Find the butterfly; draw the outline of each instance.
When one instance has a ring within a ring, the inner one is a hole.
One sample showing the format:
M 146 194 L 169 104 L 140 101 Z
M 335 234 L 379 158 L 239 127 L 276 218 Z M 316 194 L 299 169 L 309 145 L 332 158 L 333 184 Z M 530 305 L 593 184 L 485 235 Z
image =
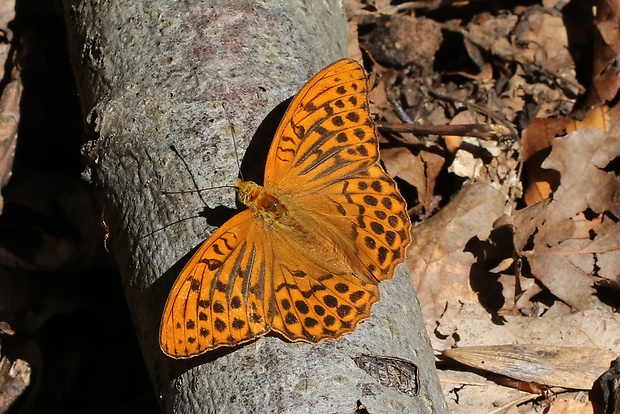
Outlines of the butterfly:
M 226 222 L 202 244 L 180 273 L 169 294 L 161 320 L 159 340 L 162 351 L 171 358 L 190 358 L 222 346 L 236 346 L 274 331 L 289 341 L 316 343 L 328 338 L 335 339 L 354 330 L 360 321 L 369 317 L 371 307 L 379 298 L 378 283 L 392 277 L 396 266 L 404 260 L 406 249 L 410 242 L 410 222 L 405 203 L 394 182 L 380 166 L 376 130 L 369 111 L 367 78 L 362 66 L 353 59 L 342 59 L 326 67 L 307 82 L 291 102 L 276 132 L 267 157 L 263 187 L 252 181 L 237 180 L 235 186 L 239 201 L 248 207 Z

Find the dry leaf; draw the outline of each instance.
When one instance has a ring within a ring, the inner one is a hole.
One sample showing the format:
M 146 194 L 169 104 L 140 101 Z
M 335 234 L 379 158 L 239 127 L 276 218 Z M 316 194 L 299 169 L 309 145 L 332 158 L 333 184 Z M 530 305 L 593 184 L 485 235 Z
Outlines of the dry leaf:
M 567 117 L 550 119 L 538 118 L 533 119 L 531 124 L 523 131 L 521 142 L 522 146 L 522 153 L 525 169 L 528 175 L 528 184 L 526 190 L 525 200 L 527 205 L 531 205 L 543 199 L 550 197 L 559 184 L 559 176 L 556 171 L 543 168 L 541 164 L 549 154 L 552 143 L 556 136 L 564 135 L 580 129 L 592 128 L 609 132 L 612 123 L 613 117 L 617 111 L 604 107 L 602 108 L 594 108 L 586 112 L 582 120 Z
M 27 362 L 19 359 L 12 362 L 5 357 L 0 358 L 0 413 L 6 413 L 13 403 L 26 389 L 30 383 L 31 371 L 30 367 Z
M 381 155 L 386 170 L 389 175 L 393 177 L 398 177 L 416 188 L 418 195 L 418 202 L 421 207 L 416 207 L 417 215 L 423 216 L 430 214 L 433 210 L 436 203 L 434 194 L 437 178 L 441 172 L 445 159 L 437 154 L 421 152 L 416 156 L 409 150 L 405 148 L 387 148 L 381 151 Z
M 607 308 L 595 294 L 594 286 L 601 274 L 611 280 L 618 281 L 618 263 L 620 263 L 620 227 L 614 224 L 598 230 L 604 232 L 591 241 L 574 239 L 566 240 L 554 246 L 548 247 L 541 239 L 545 236 L 536 235 L 534 241 L 536 246 L 533 251 L 525 254 L 531 266 L 532 272 L 553 294 L 575 309 Z
M 467 244 L 472 238 L 486 239 L 492 227 L 494 220 L 502 214 L 506 200 L 502 194 L 487 184 L 477 183 L 463 189 L 454 199 L 437 214 L 412 230 L 412 243 L 408 251 L 406 260 L 424 315 L 431 330 L 435 328 L 435 322 L 443 312 L 447 301 L 453 298 L 464 300 L 474 300 L 477 296 L 472 290 L 469 283 L 471 267 L 475 260 L 472 254 L 464 251 Z
M 591 401 L 578 401 L 574 399 L 569 399 L 565 400 L 561 399 L 555 399 L 551 404 L 548 411 L 546 411 L 546 414 L 593 414 L 594 410 Z
M 600 105 L 615 98 L 620 87 L 620 79 L 618 76 L 616 67 L 617 51 L 620 50 L 620 32 L 618 28 L 620 25 L 620 17 L 618 14 L 618 6 L 617 1 L 598 2 L 597 8 L 597 12 L 594 23 L 596 28 L 594 43 L 593 82 L 590 90 L 585 102 L 586 106 Z
M 479 346 L 450 349 L 443 352 L 445 356 L 472 367 L 522 381 L 532 382 L 549 386 L 558 386 L 564 388 L 590 390 L 597 378 L 608 369 L 611 361 L 618 357 L 617 353 L 600 349 L 589 348 L 561 347 L 521 344 L 509 345 Z
M 620 139 L 598 130 L 592 129 L 580 129 L 564 137 L 554 140 L 551 154 L 542 165 L 543 168 L 556 170 L 561 174 L 561 183 L 553 197 L 553 203 L 549 206 L 553 209 L 553 216 L 548 217 L 554 224 L 563 219 L 569 219 L 589 208 L 596 213 L 601 213 L 609 211 L 620 217 L 618 206 L 614 198 L 617 182 L 614 172 L 606 170 L 610 162 L 620 155 Z M 561 240 L 545 240 L 551 245 Z
M 541 8 L 531 8 L 524 15 L 514 29 L 515 43 L 522 47 L 520 55 L 517 59 L 527 64 L 539 67 L 553 75 L 561 82 L 566 82 L 565 86 L 572 85 L 576 88 L 572 91 L 576 95 L 580 90 L 576 78 L 575 65 L 569 50 L 568 34 L 561 14 Z
M 608 166 L 620 153 L 620 140 L 601 131 L 581 129 L 554 141 L 551 154 L 541 166 L 551 168 L 560 173 L 561 182 L 551 202 L 537 205 L 535 215 L 530 208 L 515 213 L 515 221 L 523 224 L 515 226 L 515 245 L 518 251 L 524 248 L 525 241 L 534 240 L 530 251 L 521 252 L 528 261 L 535 276 L 556 296 L 575 309 L 585 309 L 605 306 L 595 295 L 594 285 L 601 276 L 614 282 L 618 281 L 616 265 L 620 256 L 620 239 L 615 221 L 602 220 L 597 216 L 588 223 L 582 213 L 589 211 L 599 215 L 607 212 L 619 217 L 619 208 L 616 198 L 618 180 L 613 172 L 608 170 Z M 584 233 L 590 237 L 583 239 Z
M 19 109 L 23 86 L 16 72 L 14 77 L 4 88 L 0 97 L 0 188 L 4 187 L 7 183 L 12 173 L 13 160 L 17 141 L 18 126 L 20 117 L 20 109 Z M 0 214 L 2 209 L 0 207 Z

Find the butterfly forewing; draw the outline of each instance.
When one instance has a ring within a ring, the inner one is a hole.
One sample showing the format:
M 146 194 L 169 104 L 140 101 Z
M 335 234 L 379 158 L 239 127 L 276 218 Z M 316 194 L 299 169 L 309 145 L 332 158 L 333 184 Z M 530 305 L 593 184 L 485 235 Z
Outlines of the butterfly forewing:
M 265 270 L 272 265 L 272 255 L 265 255 L 262 231 L 257 232 L 257 222 L 248 209 L 229 220 L 203 244 L 186 265 L 175 282 L 166 302 L 160 328 L 160 345 L 165 354 L 178 358 L 185 358 L 201 354 L 211 349 L 224 345 L 231 346 L 260 336 L 269 331 L 273 314 L 272 289 L 265 289 L 265 282 L 270 283 L 272 273 Z
M 322 71 L 309 81 L 293 100 L 278 129 L 268 157 L 265 178 L 265 186 L 269 188 L 277 188 L 286 193 L 290 190 L 302 192 L 307 190 L 319 191 L 325 182 L 342 179 L 353 173 L 364 169 L 376 161 L 378 154 L 374 127 L 368 110 L 367 83 L 363 68 L 356 62 L 350 59 L 345 59 L 335 63 Z

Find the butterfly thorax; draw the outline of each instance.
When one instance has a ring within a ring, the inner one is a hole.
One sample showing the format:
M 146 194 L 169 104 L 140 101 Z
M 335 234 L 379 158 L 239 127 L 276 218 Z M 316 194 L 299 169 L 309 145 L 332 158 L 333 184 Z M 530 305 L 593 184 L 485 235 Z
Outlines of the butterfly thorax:
M 280 222 L 289 220 L 288 213 L 289 211 L 279 196 L 265 188 L 252 181 L 246 181 L 239 179 L 235 185 L 237 189 L 239 201 L 253 210 L 254 213 L 269 222 Z

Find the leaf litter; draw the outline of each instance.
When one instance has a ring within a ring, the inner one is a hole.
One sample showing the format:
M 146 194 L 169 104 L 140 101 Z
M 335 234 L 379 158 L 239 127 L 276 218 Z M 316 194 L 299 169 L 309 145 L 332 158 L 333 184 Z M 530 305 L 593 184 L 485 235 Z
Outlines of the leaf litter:
M 456 348 L 470 360 L 483 345 L 486 368 L 468 372 L 440 354 L 437 363 L 452 413 L 508 412 L 512 413 L 549 412 L 592 413 L 597 402 L 579 390 L 592 390 L 596 373 L 602 374 L 620 352 L 620 246 L 620 146 L 617 97 L 620 81 L 616 67 L 616 51 L 620 49 L 619 0 L 598 4 L 594 7 L 574 2 L 546 0 L 537 4 L 513 2 L 494 7 L 478 2 L 407 1 L 403 2 L 346 0 L 351 30 L 349 41 L 350 55 L 363 57 L 375 85 L 370 104 L 382 122 L 439 128 L 437 134 L 396 132 L 382 129 L 381 156 L 388 173 L 397 179 L 415 224 L 407 261 L 433 347 L 438 353 Z M 518 137 L 498 136 L 491 141 L 442 133 L 441 125 L 486 124 L 503 125 Z M 530 365 L 524 363 L 523 348 L 535 355 L 557 355 L 557 359 L 539 358 Z M 506 387 L 488 372 L 517 382 Z M 568 363 L 577 355 L 584 357 L 576 367 Z M 577 370 L 592 372 L 585 380 Z M 542 376 L 534 363 L 546 369 Z

